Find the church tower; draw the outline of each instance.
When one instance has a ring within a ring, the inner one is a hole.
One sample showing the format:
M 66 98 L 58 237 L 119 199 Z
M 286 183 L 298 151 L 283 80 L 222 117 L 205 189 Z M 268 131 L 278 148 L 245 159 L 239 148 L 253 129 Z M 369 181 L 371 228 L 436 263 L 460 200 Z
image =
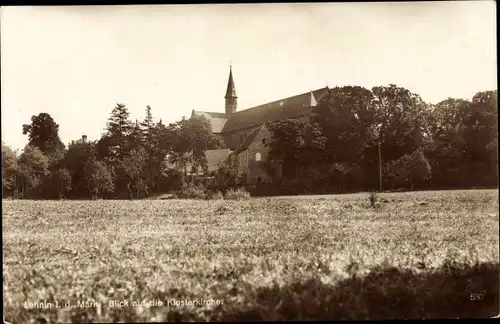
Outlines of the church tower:
M 232 68 L 230 65 L 230 71 L 228 83 L 225 98 L 225 108 L 226 118 L 230 117 L 232 113 L 236 112 L 237 106 L 237 97 L 234 84 L 232 72 Z

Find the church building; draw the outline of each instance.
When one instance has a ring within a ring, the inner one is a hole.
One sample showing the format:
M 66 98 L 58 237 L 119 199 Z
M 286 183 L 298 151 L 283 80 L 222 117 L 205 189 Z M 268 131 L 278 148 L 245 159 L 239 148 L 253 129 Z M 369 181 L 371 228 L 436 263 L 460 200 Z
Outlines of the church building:
M 224 163 L 230 161 L 237 162 L 244 172 L 249 183 L 268 182 L 271 178 L 263 162 L 267 161 L 269 148 L 266 144 L 271 135 L 264 123 L 293 118 L 302 118 L 307 116 L 311 110 L 328 92 L 328 87 L 326 87 L 267 103 L 254 107 L 238 111 L 236 90 L 231 66 L 225 97 L 225 113 L 197 111 L 193 110 L 191 116 L 203 116 L 211 122 L 212 132 L 220 137 L 224 143 L 225 149 L 211 150 L 206 152 L 209 171 L 214 171 L 220 163 Z M 272 176 L 281 177 L 280 166 L 277 166 L 277 172 Z

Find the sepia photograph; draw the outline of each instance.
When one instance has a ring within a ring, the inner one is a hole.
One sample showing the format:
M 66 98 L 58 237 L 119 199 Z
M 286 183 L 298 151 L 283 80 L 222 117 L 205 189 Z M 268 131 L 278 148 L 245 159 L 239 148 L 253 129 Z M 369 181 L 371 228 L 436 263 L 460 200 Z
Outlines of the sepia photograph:
M 2 183 L 2 246 L 3 322 L 13 324 L 286 321 L 311 321 L 494 318 L 500 314 L 497 64 L 496 1 L 460 1 L 371 2 L 53 6 L 1 6 L 0 11 Z

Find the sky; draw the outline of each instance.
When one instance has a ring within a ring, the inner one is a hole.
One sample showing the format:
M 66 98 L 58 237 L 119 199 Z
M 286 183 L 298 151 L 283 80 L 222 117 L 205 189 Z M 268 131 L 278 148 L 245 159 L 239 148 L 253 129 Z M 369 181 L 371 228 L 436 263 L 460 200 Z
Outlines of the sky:
M 231 63 L 237 93 L 239 110 L 328 86 L 358 85 L 370 89 L 375 86 L 395 84 L 418 94 L 428 103 L 436 103 L 449 97 L 470 99 L 477 91 L 497 89 L 496 62 L 496 10 L 494 1 L 439 2 L 278 4 L 246 4 L 114 6 L 2 7 L 0 12 L 1 62 L 1 140 L 15 149 L 22 149 L 28 142 L 27 135 L 22 135 L 22 124 L 30 123 L 32 114 L 49 113 L 59 125 L 59 135 L 65 144 L 86 134 L 91 141 L 101 137 L 112 109 L 119 103 L 127 104 L 132 120 L 143 119 L 146 105 L 150 105 L 155 119 L 167 124 L 190 116 L 192 110 L 224 112 L 224 97 Z

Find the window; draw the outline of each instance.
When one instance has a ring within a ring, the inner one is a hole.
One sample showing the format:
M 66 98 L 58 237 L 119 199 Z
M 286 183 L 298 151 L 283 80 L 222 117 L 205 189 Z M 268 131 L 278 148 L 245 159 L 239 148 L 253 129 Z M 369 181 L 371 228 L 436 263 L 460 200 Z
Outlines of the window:
M 266 145 L 266 138 L 263 138 L 262 141 L 263 144 Z
M 257 161 L 261 161 L 261 153 L 257 152 L 255 155 L 255 160 Z

